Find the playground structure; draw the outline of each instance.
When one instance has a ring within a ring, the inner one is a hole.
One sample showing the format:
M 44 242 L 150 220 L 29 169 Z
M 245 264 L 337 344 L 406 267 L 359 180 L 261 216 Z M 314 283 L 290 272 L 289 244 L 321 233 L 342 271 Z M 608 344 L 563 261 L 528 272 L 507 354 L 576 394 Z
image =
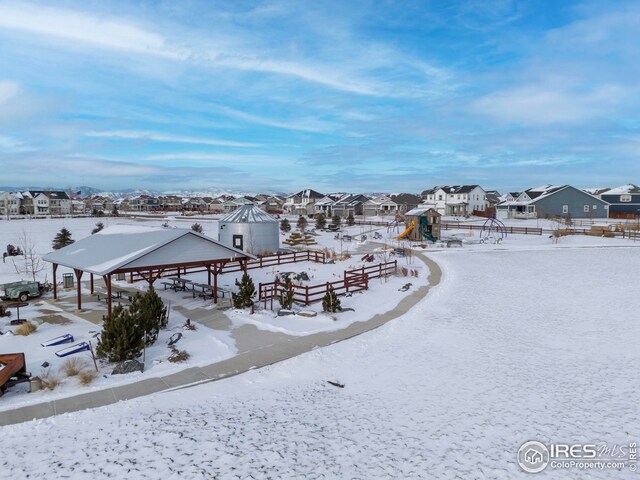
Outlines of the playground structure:
M 18 384 L 29 381 L 30 375 L 26 370 L 26 363 L 24 353 L 11 353 L 9 354 L 0 354 L 0 395 L 1 397 L 6 389 Z
M 440 239 L 440 219 L 441 215 L 435 210 L 431 208 L 421 208 L 411 210 L 405 214 L 405 223 L 408 228 L 395 238 L 400 239 L 406 239 L 414 241 L 428 241 L 434 243 Z
M 484 223 L 481 231 L 480 232 L 480 243 L 501 243 L 507 236 L 507 229 L 503 222 L 495 218 L 492 217 L 487 219 Z
M 405 220 L 402 216 L 402 215 L 396 214 L 393 221 L 388 223 L 387 228 L 387 233 L 392 233 L 394 230 L 396 233 L 400 233 L 400 225 L 401 223 L 405 223 Z

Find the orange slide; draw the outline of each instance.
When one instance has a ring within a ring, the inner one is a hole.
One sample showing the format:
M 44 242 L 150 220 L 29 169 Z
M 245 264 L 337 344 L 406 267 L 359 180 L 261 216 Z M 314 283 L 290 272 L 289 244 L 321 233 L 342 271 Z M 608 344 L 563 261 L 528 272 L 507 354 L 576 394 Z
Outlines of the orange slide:
M 411 223 L 407 229 L 398 236 L 397 235 L 397 239 L 402 239 L 406 237 L 415 227 L 415 221 L 413 220 L 412 219 Z

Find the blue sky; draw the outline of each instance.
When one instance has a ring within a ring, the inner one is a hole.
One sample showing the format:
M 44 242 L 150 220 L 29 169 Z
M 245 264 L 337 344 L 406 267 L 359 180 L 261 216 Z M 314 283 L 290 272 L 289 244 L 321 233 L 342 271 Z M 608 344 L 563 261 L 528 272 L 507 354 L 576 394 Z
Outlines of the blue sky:
M 611 186 L 640 181 L 640 83 L 640 2 L 511 1 L 507 0 L 457 1 L 241 1 L 64 1 L 31 3 L 0 0 L 0 185 L 39 185 L 63 188 L 83 184 L 105 189 L 139 188 L 170 190 L 215 188 L 245 191 L 290 191 L 309 187 L 324 191 L 420 191 L 435 184 L 474 183 L 505 190 L 547 183 L 569 183 L 579 186 Z

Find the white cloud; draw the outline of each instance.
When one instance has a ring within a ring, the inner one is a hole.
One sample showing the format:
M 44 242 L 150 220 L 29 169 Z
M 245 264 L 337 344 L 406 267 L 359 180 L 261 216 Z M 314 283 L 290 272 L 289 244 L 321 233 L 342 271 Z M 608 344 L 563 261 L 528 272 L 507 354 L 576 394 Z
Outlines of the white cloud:
M 119 130 L 115 131 L 93 131 L 86 133 L 86 136 L 93 137 L 118 138 L 122 139 L 143 140 L 168 143 L 180 143 L 230 147 L 258 147 L 260 144 L 245 142 L 241 142 L 213 139 L 168 135 L 145 131 L 138 131 Z
M 185 51 L 167 46 L 165 39 L 159 34 L 146 30 L 124 20 L 91 15 L 71 10 L 47 7 L 25 3 L 15 3 L 11 2 L 2 4 L 2 11 L 0 15 L 0 28 L 19 30 L 38 34 L 49 35 L 74 41 L 87 43 L 103 47 L 133 52 L 150 54 L 177 59 L 184 58 L 188 55 Z
M 7 80 L 0 80 L 0 106 L 8 102 L 20 94 L 21 90 L 19 83 L 13 81 Z
M 332 123 L 316 119 L 301 119 L 294 122 L 285 122 L 272 119 L 224 106 L 220 105 L 213 107 L 227 115 L 234 118 L 251 123 L 277 128 L 307 132 L 324 132 L 333 130 L 337 127 Z
M 471 110 L 476 113 L 489 116 L 502 121 L 528 125 L 537 125 L 586 122 L 611 114 L 613 109 L 624 99 L 625 95 L 624 89 L 615 85 L 603 85 L 590 89 L 580 88 L 582 86 L 531 84 L 507 89 L 491 93 L 482 97 L 471 104 Z

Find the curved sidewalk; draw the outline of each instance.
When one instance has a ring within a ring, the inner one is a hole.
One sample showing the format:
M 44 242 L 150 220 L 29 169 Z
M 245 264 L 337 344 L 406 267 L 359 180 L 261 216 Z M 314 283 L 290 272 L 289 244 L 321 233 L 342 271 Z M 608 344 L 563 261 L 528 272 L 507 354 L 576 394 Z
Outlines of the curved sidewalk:
M 186 388 L 234 376 L 252 369 L 264 367 L 293 357 L 320 347 L 327 346 L 353 337 L 377 328 L 386 323 L 403 315 L 426 296 L 430 289 L 440 283 L 442 272 L 437 263 L 420 253 L 414 252 L 414 255 L 424 262 L 429 269 L 428 285 L 424 285 L 402 299 L 395 308 L 382 314 L 378 314 L 366 321 L 356 322 L 343 329 L 332 332 L 323 332 L 301 337 L 295 337 L 283 335 L 274 339 L 274 343 L 257 346 L 251 350 L 243 351 L 226 360 L 202 367 L 192 367 L 170 375 L 151 378 L 128 384 L 50 401 L 0 412 L 0 426 L 9 425 L 90 408 L 94 408 L 154 393 L 175 389 Z

